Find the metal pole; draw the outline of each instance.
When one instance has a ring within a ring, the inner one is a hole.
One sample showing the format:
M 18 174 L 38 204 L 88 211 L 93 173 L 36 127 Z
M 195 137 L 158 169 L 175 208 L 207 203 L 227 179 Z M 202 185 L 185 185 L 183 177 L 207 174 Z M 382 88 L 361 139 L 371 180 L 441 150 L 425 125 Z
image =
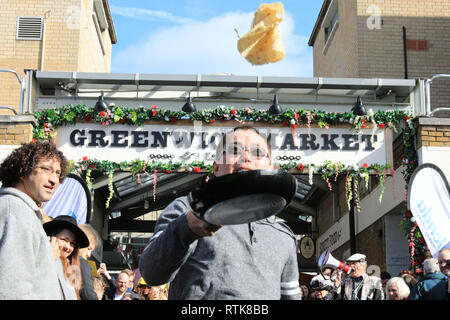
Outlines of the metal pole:
M 431 97 L 430 86 L 433 80 L 437 78 L 445 77 L 446 78 L 450 78 L 450 74 L 437 74 L 425 81 L 425 88 L 426 108 L 426 115 L 429 116 L 430 116 L 431 112 Z
M 406 30 L 405 26 L 402 27 L 403 35 L 403 41 L 404 65 L 404 78 L 407 79 L 408 79 L 408 71 L 407 54 L 407 47 Z
M 430 89 L 431 79 L 427 79 L 425 82 L 425 89 L 426 107 L 426 115 L 429 116 L 431 112 L 431 104 Z
M 354 210 L 355 206 L 354 195 L 350 201 L 349 221 L 350 242 L 351 253 L 352 255 L 356 253 L 356 244 L 355 227 L 355 223 Z M 353 188 L 353 177 L 351 181 L 351 185 Z
M 46 23 L 46 21 L 50 15 L 51 10 L 49 10 L 44 13 L 43 24 L 42 42 L 41 57 L 41 62 L 40 71 L 43 71 L 44 69 L 45 48 Z
M 25 86 L 25 82 L 22 77 L 22 80 L 20 82 L 21 89 L 20 90 L 20 96 L 19 113 L 22 114 L 23 114 L 23 108 L 24 94 Z
M 20 77 L 18 73 L 14 70 L 10 69 L 0 69 L 0 72 L 6 72 L 13 73 L 16 77 L 20 84 L 21 88 L 20 95 L 19 114 L 23 114 L 23 101 L 25 84 L 24 83 L 24 79 Z

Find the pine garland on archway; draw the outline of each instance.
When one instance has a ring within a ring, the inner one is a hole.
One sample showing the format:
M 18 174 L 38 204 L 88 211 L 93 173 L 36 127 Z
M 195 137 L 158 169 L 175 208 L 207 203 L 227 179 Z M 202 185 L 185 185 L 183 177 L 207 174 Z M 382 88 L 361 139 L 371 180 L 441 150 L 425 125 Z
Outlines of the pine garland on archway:
M 266 109 L 237 108 L 222 106 L 212 109 L 186 113 L 182 111 L 172 111 L 156 106 L 132 108 L 111 104 L 106 111 L 98 112 L 93 108 L 81 103 L 76 105 L 67 105 L 59 108 L 38 110 L 34 113 L 36 120 L 33 130 L 33 140 L 53 139 L 54 135 L 54 130 L 61 126 L 82 122 L 97 123 L 106 126 L 113 124 L 124 124 L 141 126 L 151 121 L 174 123 L 180 120 L 199 121 L 208 124 L 218 121 L 236 121 L 236 124 L 250 122 L 254 124 L 263 123 L 282 125 L 290 127 L 294 130 L 301 126 L 311 128 L 312 124 L 328 129 L 333 126 L 345 124 L 351 124 L 356 132 L 364 128 L 380 129 L 391 128 L 396 131 L 399 127 L 404 133 L 404 154 L 402 158 L 404 166 L 403 174 L 407 183 L 405 187 L 405 202 L 406 204 L 407 185 L 412 174 L 417 165 L 418 158 L 414 145 L 415 132 L 414 121 L 409 113 L 401 110 L 391 111 L 369 111 L 368 115 L 360 117 L 348 112 L 327 112 L 320 110 L 297 108 L 286 109 L 282 114 L 276 115 L 269 114 Z M 94 170 L 109 175 L 109 188 L 112 189 L 112 179 L 114 171 L 128 171 L 139 178 L 141 174 L 149 175 L 160 172 L 170 173 L 182 171 L 205 172 L 212 172 L 212 166 L 201 161 L 189 162 L 160 162 L 137 159 L 131 162 L 102 161 L 81 156 L 80 160 L 71 160 L 71 171 L 79 175 L 83 174 L 89 179 L 90 173 Z M 319 166 L 303 163 L 293 162 L 276 165 L 282 170 L 298 173 L 308 174 L 311 180 L 313 174 L 318 174 L 328 183 L 339 175 L 346 175 L 347 182 L 363 176 L 366 180 L 369 174 L 376 174 L 380 179 L 382 185 L 387 172 L 391 172 L 392 168 L 388 165 L 372 164 L 365 164 L 361 167 L 347 166 L 340 163 L 332 163 L 328 161 Z M 404 210 L 404 216 L 400 227 L 408 240 L 410 246 L 411 264 L 410 268 L 420 274 L 426 248 L 424 239 L 411 214 L 408 210 Z M 358 200 L 357 188 L 349 185 L 347 189 L 347 203 L 353 197 Z M 111 199 L 112 191 L 110 196 L 107 200 L 107 208 Z

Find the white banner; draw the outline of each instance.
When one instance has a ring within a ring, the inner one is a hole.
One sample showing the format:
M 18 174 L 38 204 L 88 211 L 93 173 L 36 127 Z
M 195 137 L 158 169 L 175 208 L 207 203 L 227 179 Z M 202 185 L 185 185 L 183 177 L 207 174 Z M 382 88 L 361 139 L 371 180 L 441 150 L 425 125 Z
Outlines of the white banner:
M 78 224 L 84 224 L 89 222 L 90 217 L 91 201 L 90 196 L 87 191 L 87 187 L 83 186 L 81 179 L 70 174 L 57 188 L 51 200 L 43 204 L 43 211 L 49 216 L 54 218 L 61 215 L 68 215 L 74 217 L 77 221 Z
M 447 181 L 443 173 L 437 166 L 428 163 L 418 167 L 411 178 L 409 185 L 408 202 L 408 207 L 411 211 L 426 241 L 428 247 L 432 255 L 436 257 L 439 250 L 445 247 L 450 247 L 450 209 L 449 186 Z
M 58 147 L 68 158 L 77 161 L 86 156 L 91 159 L 116 161 L 151 160 L 159 161 L 186 162 L 201 161 L 212 164 L 217 146 L 223 134 L 231 130 L 231 126 L 207 125 L 196 125 L 195 121 L 193 125 L 150 124 L 142 126 L 131 126 L 118 124 L 106 126 L 93 123 L 79 123 L 75 125 L 62 126 L 58 129 L 56 139 Z M 349 128 L 311 128 L 301 127 L 294 129 L 287 127 L 273 127 L 261 126 L 256 129 L 269 140 L 272 150 L 272 162 L 281 164 L 291 162 L 320 165 L 327 161 L 334 163 L 340 162 L 346 165 L 381 164 L 392 164 L 392 143 L 390 137 L 390 129 L 363 129 L 357 133 Z

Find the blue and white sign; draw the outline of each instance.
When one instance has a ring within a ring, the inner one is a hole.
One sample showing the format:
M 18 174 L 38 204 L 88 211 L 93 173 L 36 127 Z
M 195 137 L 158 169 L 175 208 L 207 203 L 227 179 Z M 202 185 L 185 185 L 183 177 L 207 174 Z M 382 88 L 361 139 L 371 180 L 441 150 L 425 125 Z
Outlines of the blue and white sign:
M 54 218 L 61 215 L 68 215 L 74 217 L 77 221 L 78 224 L 84 224 L 88 223 L 90 218 L 91 202 L 90 194 L 89 194 L 88 189 L 83 180 L 77 176 L 70 174 L 57 188 L 51 200 L 43 204 L 43 211 L 49 216 Z
M 436 257 L 439 250 L 445 247 L 450 247 L 450 208 L 449 185 L 443 173 L 437 166 L 427 163 L 418 167 L 411 178 L 409 185 L 408 206 L 412 213 L 426 241 L 428 247 L 432 255 Z

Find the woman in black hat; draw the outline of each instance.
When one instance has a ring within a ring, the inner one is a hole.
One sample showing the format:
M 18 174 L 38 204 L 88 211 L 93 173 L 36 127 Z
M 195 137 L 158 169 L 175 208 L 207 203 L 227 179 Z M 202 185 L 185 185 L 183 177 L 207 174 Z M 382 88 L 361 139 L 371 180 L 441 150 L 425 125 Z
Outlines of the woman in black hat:
M 81 278 L 81 274 L 79 258 L 79 249 L 89 246 L 89 241 L 85 233 L 78 227 L 76 219 L 70 216 L 63 215 L 57 217 L 43 225 L 45 231 L 50 238 L 51 243 L 56 246 L 55 250 L 59 251 L 59 259 L 57 259 L 58 265 L 62 270 L 64 276 L 60 276 L 60 282 L 62 286 L 66 300 L 75 299 L 79 299 L 79 292 L 82 283 Z

